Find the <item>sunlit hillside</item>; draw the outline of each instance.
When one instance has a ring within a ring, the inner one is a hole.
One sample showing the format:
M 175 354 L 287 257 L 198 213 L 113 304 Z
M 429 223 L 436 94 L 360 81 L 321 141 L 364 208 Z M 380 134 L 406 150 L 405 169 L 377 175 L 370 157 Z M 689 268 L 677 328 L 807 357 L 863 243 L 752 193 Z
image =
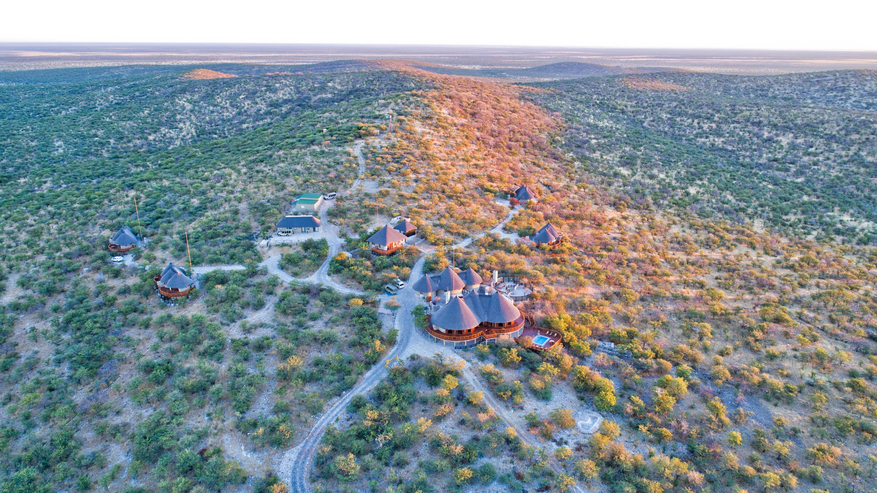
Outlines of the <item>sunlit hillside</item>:
M 678 491 L 870 491 L 877 462 L 872 451 L 877 435 L 877 250 L 874 245 L 875 73 L 856 71 L 756 77 L 588 69 L 587 78 L 521 84 L 400 62 L 336 62 L 312 65 L 141 66 L 0 73 L 0 289 L 0 491 L 324 492 L 555 491 L 661 492 Z M 529 325 L 560 341 L 542 351 L 531 337 L 508 338 L 457 350 L 427 336 L 427 310 L 411 284 L 449 266 L 475 269 L 488 284 L 494 270 L 533 291 L 515 304 Z M 374 255 L 374 232 L 406 215 L 418 230 L 393 256 Z M 281 234 L 277 225 L 301 194 L 310 194 L 319 231 Z M 161 297 L 157 290 L 169 261 L 192 279 L 189 296 Z M 125 225 L 143 241 L 126 256 L 108 252 L 108 240 Z M 562 243 L 538 246 L 531 240 L 549 221 L 562 235 Z M 528 185 L 539 201 L 509 200 L 520 185 Z M 555 66 L 530 75 L 570 71 Z

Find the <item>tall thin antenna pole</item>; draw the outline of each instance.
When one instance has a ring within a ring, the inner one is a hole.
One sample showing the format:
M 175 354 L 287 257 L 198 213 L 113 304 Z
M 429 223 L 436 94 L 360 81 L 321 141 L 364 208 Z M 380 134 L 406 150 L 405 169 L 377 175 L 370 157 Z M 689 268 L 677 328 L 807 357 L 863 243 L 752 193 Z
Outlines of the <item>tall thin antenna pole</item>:
M 186 241 L 188 258 L 190 266 L 190 275 L 194 275 L 192 264 L 191 256 L 189 248 L 189 244 L 187 230 L 185 232 L 186 237 Z
M 138 226 L 140 235 L 140 239 L 141 243 L 143 242 L 142 227 L 141 221 L 139 215 L 139 209 L 137 204 L 136 195 L 134 195 L 135 210 L 137 215 L 138 221 Z

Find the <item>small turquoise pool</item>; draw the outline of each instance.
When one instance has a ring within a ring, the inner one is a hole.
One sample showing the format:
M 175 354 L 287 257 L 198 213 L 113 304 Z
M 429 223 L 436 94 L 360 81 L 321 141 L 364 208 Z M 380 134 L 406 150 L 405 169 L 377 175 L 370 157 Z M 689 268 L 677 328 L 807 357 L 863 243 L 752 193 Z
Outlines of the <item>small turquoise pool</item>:
M 537 335 L 533 340 L 533 344 L 539 346 L 545 346 L 550 340 L 550 338 L 546 336 L 542 335 Z

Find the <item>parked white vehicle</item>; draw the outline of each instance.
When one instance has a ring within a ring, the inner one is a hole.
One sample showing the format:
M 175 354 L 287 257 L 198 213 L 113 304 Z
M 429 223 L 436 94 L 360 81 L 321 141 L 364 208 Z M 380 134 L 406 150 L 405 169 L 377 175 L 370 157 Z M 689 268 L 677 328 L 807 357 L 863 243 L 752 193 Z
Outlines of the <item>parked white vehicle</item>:
M 112 262 L 117 263 L 123 262 L 124 258 L 121 256 L 114 256 L 111 258 Z

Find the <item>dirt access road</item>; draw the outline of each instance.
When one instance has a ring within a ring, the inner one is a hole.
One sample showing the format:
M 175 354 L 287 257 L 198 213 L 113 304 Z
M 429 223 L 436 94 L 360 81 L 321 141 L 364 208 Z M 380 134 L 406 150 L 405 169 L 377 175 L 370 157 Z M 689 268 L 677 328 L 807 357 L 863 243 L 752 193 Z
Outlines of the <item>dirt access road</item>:
M 538 446 L 537 440 L 507 411 L 504 403 L 498 402 L 491 392 L 484 388 L 472 370 L 452 348 L 435 342 L 415 326 L 412 311 L 422 301 L 410 286 L 423 275 L 424 256 L 421 256 L 412 268 L 406 287 L 395 296 L 400 305 L 393 323 L 398 332 L 397 344 L 369 371 L 355 387 L 335 401 L 318 419 L 303 442 L 285 454 L 277 470 L 278 476 L 289 478 L 290 493 L 311 493 L 309 477 L 319 444 L 327 428 L 340 417 L 354 396 L 368 393 L 387 376 L 388 366 L 396 360 L 404 360 L 411 355 L 430 356 L 441 355 L 450 361 L 463 361 L 462 379 L 473 389 L 484 393 L 485 401 L 505 424 L 513 428 L 525 443 L 532 446 Z M 516 207 L 491 231 L 500 231 L 502 227 L 517 212 Z M 553 458 L 550 465 L 557 474 L 564 473 Z M 592 490 L 576 485 L 570 490 L 579 493 Z M 470 244 L 473 238 L 468 238 L 466 244 Z
M 462 378 L 473 389 L 484 393 L 485 401 L 495 412 L 498 417 L 517 432 L 523 441 L 529 445 L 539 445 L 534 437 L 507 411 L 504 403 L 498 402 L 491 392 L 485 389 L 472 370 L 460 356 L 449 346 L 445 346 L 432 341 L 423 331 L 416 329 L 412 311 L 421 301 L 411 287 L 412 283 L 423 275 L 424 256 L 413 267 L 406 287 L 395 296 L 401 305 L 396 314 L 394 326 L 398 331 L 397 343 L 388 354 L 371 369 L 354 388 L 336 400 L 319 418 L 309 432 L 304 441 L 285 455 L 278 470 L 281 478 L 289 474 L 290 493 L 311 493 L 309 478 L 319 444 L 328 426 L 335 422 L 345 411 L 351 399 L 356 395 L 365 395 L 387 376 L 389 364 L 398 359 L 403 361 L 413 354 L 428 356 L 442 355 L 447 360 L 464 363 Z M 551 467 L 559 474 L 564 472 L 552 459 Z M 577 485 L 571 490 L 580 493 L 586 491 Z

